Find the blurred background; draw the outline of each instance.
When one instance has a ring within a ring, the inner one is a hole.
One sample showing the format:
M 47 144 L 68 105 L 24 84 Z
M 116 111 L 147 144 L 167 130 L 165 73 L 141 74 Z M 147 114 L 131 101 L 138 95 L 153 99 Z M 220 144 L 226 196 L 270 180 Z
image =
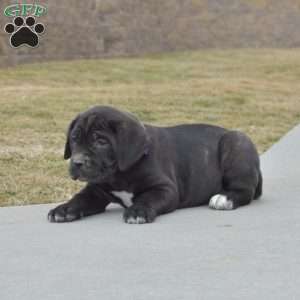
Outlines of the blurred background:
M 68 178 L 67 163 L 62 159 L 66 129 L 71 119 L 79 112 L 97 104 L 105 104 L 132 111 L 144 122 L 159 125 L 202 122 L 242 130 L 251 136 L 261 154 L 300 120 L 300 2 L 296 0 L 163 0 L 107 0 L 33 1 L 48 7 L 47 15 L 37 18 L 46 28 L 37 48 L 22 46 L 17 49 L 10 47 L 9 36 L 2 28 L 14 19 L 2 15 L 6 6 L 16 3 L 32 3 L 28 1 L 14 1 L 0 0 L 0 205 L 15 205 L 61 201 L 66 200 L 81 187 L 81 183 L 73 182 Z
M 13 52 L 7 42 L 7 35 L 2 31 L 0 35 L 0 60 L 2 66 L 26 62 L 44 61 L 50 59 L 56 59 L 93 58 L 115 56 L 133 56 L 148 53 L 159 53 L 163 51 L 178 51 L 205 48 L 218 48 L 299 47 L 300 43 L 300 17 L 300 2 L 296 0 L 168 0 L 161 1 L 157 0 L 144 1 L 138 0 L 96 0 L 84 1 L 76 0 L 64 1 L 54 0 L 48 1 L 33 1 L 48 6 L 48 15 L 41 18 L 47 27 L 47 32 L 41 42 L 41 47 L 33 51 L 25 47 Z M 8 5 L 19 1 L 0 0 L 0 12 Z M 7 18 L 1 17 L 1 28 L 7 22 Z M 29 0 L 22 3 L 31 3 Z

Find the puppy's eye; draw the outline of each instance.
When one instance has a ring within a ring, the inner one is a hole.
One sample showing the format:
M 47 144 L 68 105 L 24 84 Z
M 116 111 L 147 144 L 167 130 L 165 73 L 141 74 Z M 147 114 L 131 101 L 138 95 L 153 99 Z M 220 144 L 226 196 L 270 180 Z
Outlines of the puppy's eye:
M 107 140 L 102 138 L 98 138 L 96 141 L 98 145 L 104 146 L 108 145 L 108 144 Z
M 108 140 L 105 138 L 96 133 L 94 135 L 93 133 L 93 137 L 94 143 L 98 146 L 104 146 L 108 145 Z

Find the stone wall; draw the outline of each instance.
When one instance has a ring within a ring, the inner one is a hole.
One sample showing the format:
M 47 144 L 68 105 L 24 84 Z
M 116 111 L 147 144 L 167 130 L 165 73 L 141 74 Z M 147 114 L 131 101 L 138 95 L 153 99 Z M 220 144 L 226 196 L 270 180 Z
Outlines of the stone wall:
M 296 0 L 166 0 L 91 0 L 87 1 L 77 0 L 64 1 L 58 0 L 35 1 L 48 7 L 48 14 L 38 19 L 46 25 L 46 31 L 42 37 L 38 48 L 33 49 L 22 46 L 18 49 L 12 49 L 8 41 L 9 36 L 3 30 L 4 24 L 12 20 L 2 14 L 0 18 L 0 66 L 39 61 L 81 58 L 89 58 L 124 55 L 139 55 L 145 53 L 203 48 L 262 47 L 300 47 L 300 2 Z M 17 1 L 0 0 L 0 7 L 1 13 L 7 5 Z

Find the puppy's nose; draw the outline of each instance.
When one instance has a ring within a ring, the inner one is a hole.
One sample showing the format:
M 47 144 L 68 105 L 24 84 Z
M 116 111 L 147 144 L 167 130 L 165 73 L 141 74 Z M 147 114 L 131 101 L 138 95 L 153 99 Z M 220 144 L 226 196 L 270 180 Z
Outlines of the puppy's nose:
M 75 155 L 72 159 L 72 161 L 73 165 L 77 167 L 77 168 L 81 168 L 84 164 L 84 157 L 80 155 Z
M 78 161 L 73 161 L 73 165 L 74 163 L 75 167 L 80 168 L 82 167 L 83 163 L 84 162 Z

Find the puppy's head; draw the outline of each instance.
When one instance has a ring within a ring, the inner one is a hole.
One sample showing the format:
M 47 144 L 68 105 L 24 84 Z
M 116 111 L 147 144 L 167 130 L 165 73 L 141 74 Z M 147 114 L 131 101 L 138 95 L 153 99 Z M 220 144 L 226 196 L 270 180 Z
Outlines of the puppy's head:
M 72 178 L 93 183 L 97 183 L 110 182 L 113 178 L 114 174 L 119 171 L 126 171 L 142 158 L 147 151 L 149 142 L 147 133 L 145 128 L 141 122 L 129 113 L 123 112 L 110 107 L 98 106 L 78 115 L 71 123 L 69 127 L 65 148 L 64 159 L 70 159 L 70 174 Z

